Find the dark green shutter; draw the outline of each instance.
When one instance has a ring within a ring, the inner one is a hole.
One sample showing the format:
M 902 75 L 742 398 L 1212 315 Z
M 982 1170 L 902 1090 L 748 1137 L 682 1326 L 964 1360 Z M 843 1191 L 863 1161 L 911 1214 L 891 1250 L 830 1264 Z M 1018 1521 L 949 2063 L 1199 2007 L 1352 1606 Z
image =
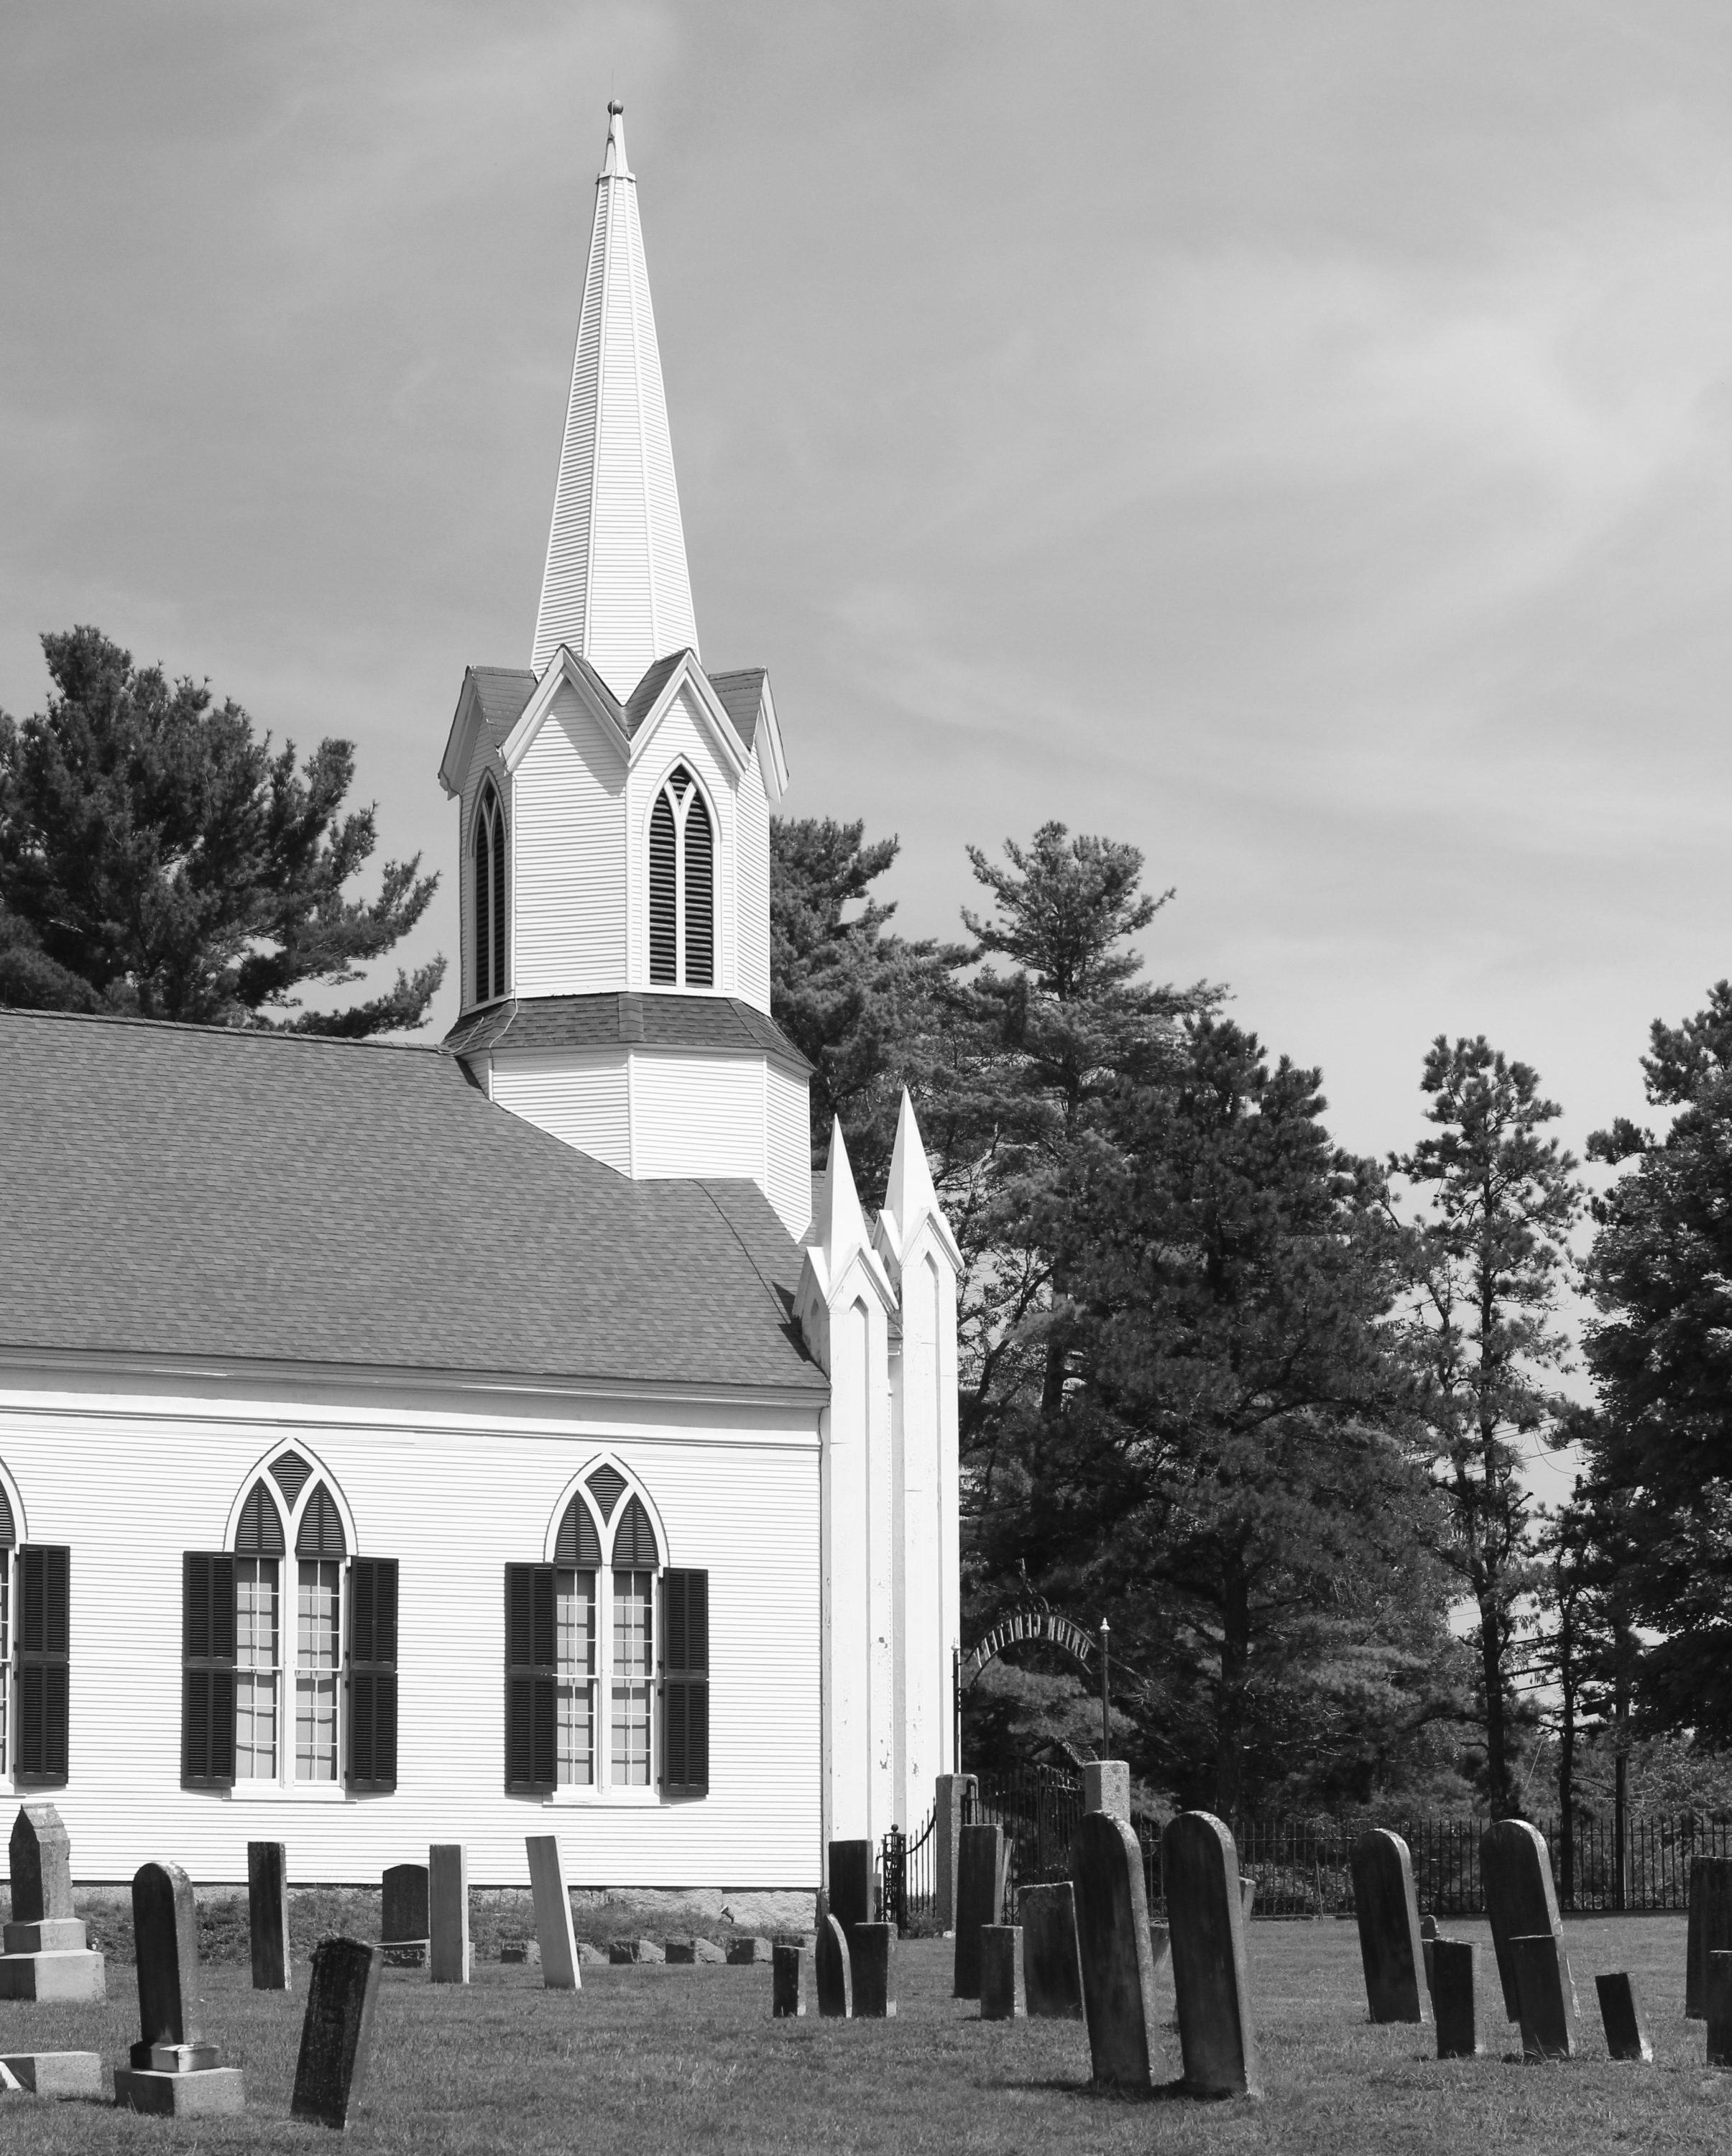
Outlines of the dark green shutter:
M 669 1569 L 664 1575 L 663 1784 L 670 1797 L 707 1795 L 709 1784 L 708 1573 L 703 1569 Z
M 547 1565 L 509 1564 L 506 1567 L 506 1788 L 509 1794 L 537 1795 L 552 1791 L 557 1778 L 556 1740 L 557 1657 L 554 1568 Z
M 353 1793 L 376 1794 L 394 1791 L 397 1783 L 398 1561 L 357 1557 L 349 1566 L 349 1744 L 347 1785 Z
M 18 1633 L 18 1728 L 16 1776 L 20 1787 L 59 1787 L 67 1784 L 69 1768 L 69 1548 L 59 1546 L 23 1545 L 18 1551 L 19 1615 Z
M 234 1558 L 225 1553 L 183 1553 L 182 1785 L 204 1789 L 232 1788 L 234 1779 L 235 1622 Z

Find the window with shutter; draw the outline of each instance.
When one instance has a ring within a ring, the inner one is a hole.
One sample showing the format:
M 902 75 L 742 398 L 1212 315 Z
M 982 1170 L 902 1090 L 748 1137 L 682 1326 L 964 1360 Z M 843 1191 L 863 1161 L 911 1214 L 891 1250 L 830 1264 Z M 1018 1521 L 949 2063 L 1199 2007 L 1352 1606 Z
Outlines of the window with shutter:
M 69 1776 L 69 1549 L 64 1546 L 24 1545 L 18 1551 L 18 1753 L 16 1779 L 20 1787 L 64 1786 Z
M 709 1784 L 708 1571 L 670 1568 L 664 1576 L 662 1712 L 663 1731 L 663 1787 L 671 1799 L 707 1795 Z
M 555 1567 L 546 1564 L 507 1564 L 505 1568 L 505 1634 L 506 1644 L 505 1784 L 508 1794 L 545 1796 L 556 1786 L 558 1655 Z
M 184 1787 L 213 1789 L 231 1788 L 234 1781 L 236 1648 L 236 1561 L 229 1553 L 187 1552 L 183 1555 L 182 1780 Z
M 348 1660 L 349 1750 L 347 1786 L 357 1794 L 381 1794 L 394 1790 L 397 1784 L 398 1561 L 357 1557 L 349 1565 L 349 1656 Z

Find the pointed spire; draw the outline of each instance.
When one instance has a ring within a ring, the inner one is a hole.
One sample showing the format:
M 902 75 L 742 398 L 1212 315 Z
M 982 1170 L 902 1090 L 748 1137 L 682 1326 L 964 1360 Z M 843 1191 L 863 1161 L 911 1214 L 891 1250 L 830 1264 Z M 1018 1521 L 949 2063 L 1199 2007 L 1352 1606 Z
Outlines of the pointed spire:
M 906 1248 L 908 1237 L 927 1215 L 940 1213 L 928 1159 L 908 1091 L 902 1089 L 884 1209 L 893 1217 L 902 1246 Z
M 866 1227 L 839 1120 L 834 1120 L 824 1181 L 814 1225 L 814 1240 L 825 1255 L 829 1282 L 835 1284 L 853 1256 L 866 1245 Z
M 686 552 L 634 178 L 627 165 L 621 105 L 612 102 L 578 328 L 568 414 L 532 662 L 539 676 L 563 643 L 588 660 L 623 702 L 655 660 L 696 643 Z

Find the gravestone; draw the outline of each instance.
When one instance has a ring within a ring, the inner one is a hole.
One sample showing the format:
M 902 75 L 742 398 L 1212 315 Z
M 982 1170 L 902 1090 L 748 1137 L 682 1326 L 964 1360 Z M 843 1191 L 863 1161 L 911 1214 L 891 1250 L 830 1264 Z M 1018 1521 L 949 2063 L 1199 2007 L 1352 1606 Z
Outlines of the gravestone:
M 1481 1836 L 1481 1868 L 1487 1915 L 1491 1928 L 1507 2020 L 1520 2022 L 1521 2011 L 1509 1940 L 1517 1936 L 1550 1933 L 1555 1943 L 1565 2011 L 1574 2023 L 1575 2007 L 1573 1983 L 1563 1946 L 1562 1933 L 1546 1843 L 1538 1830 L 1524 1821 L 1504 1820 L 1489 1825 Z
M 1706 2060 L 1709 2066 L 1732 2066 L 1732 1951 L 1714 1948 L 1707 1953 L 1704 1991 L 1704 2017 L 1707 2024 Z
M 424 1965 L 429 1938 L 429 1872 L 424 1863 L 403 1863 L 385 1869 L 382 1880 L 382 1939 L 387 1967 L 420 1967 Z
M 539 1967 L 542 1960 L 540 1943 L 535 1939 L 512 1938 L 501 1940 L 499 1953 L 501 1964 L 507 1964 Z
M 208 2116 L 238 2113 L 245 2103 L 241 2070 L 222 2066 L 218 2049 L 204 2037 L 198 1971 L 196 1912 L 191 1881 L 181 1867 L 148 1863 L 140 1868 L 132 1882 L 132 1910 L 141 2035 L 131 2049 L 129 2066 L 115 2068 L 115 2102 L 119 2107 L 175 2116 Z
M 383 1948 L 342 1938 L 324 1939 L 314 1950 L 303 2029 L 291 2101 L 291 2114 L 296 2118 L 343 2130 L 362 2092 L 369 2056 Z
M 995 1824 L 964 1825 L 959 1836 L 954 1952 L 953 1996 L 977 1999 L 979 1995 L 979 1935 L 982 1926 L 1001 1922 L 1003 1911 L 1004 1855 L 1001 1828 Z
M 772 1958 L 771 1941 L 759 1936 L 733 1938 L 727 1946 L 726 1958 L 727 1964 L 732 1966 L 748 1966 L 769 1963 Z
M 1421 1922 L 1421 1942 L 1427 1994 L 1431 1993 L 1433 1984 L 1433 1959 L 1432 1948 L 1437 1936 L 1436 1917 L 1429 1914 L 1422 1917 Z
M 0 2072 L 8 2077 L 12 2089 L 45 2098 L 100 2100 L 103 2092 L 100 2057 L 89 2051 L 0 2054 Z
M 11 1833 L 9 1849 L 13 1919 L 5 1924 L 0 1964 L 0 1999 L 89 2002 L 105 1997 L 105 1958 L 89 1948 L 85 1924 L 74 1916 L 69 1837 L 53 1804 L 32 1801 L 21 1807 Z
M 983 2020 L 1020 2020 L 1026 2017 L 1023 1959 L 1023 1933 L 1021 1926 L 996 1925 L 982 1928 L 980 2017 Z
M 1384 1830 L 1372 1830 L 1358 1837 L 1350 1853 L 1354 1895 L 1370 2020 L 1375 2024 L 1424 2023 L 1429 2017 L 1420 1981 L 1424 1962 L 1416 1901 L 1408 1846 L 1401 1836 Z
M 960 1831 L 974 1801 L 978 1786 L 976 1776 L 959 1774 L 937 1776 L 933 1830 L 935 1845 L 934 1860 L 935 1918 L 939 1931 L 948 1935 L 954 1930 L 956 1922 L 958 1869 Z
M 876 1921 L 879 1914 L 874 1863 L 875 1846 L 870 1840 L 831 1840 L 829 1845 L 829 1910 L 841 1925 L 851 1950 L 856 1927 Z
M 525 1837 L 537 1941 L 540 1947 L 543 1984 L 547 1989 L 576 1989 L 582 1987 L 570 1903 L 557 1835 L 547 1835 Z
M 1223 1823 L 1210 1815 L 1193 1810 L 1172 1820 L 1164 1831 L 1162 1853 L 1185 2090 L 1197 2095 L 1258 2095 L 1260 2078 L 1251 2012 L 1242 1905 L 1234 1838 Z
M 1072 1882 L 1093 2082 L 1100 2086 L 1146 2090 L 1161 2057 L 1153 2020 L 1154 1967 L 1140 1847 L 1128 1823 L 1104 1812 L 1086 1815 L 1077 1823 L 1072 1842 Z
M 428 1871 L 429 1971 L 431 1982 L 467 1984 L 470 1979 L 470 1950 L 466 1848 L 460 1845 L 434 1845 L 429 1847 Z
M 1081 2019 L 1083 2014 L 1082 1969 L 1076 1925 L 1074 1888 L 1069 1881 L 1024 1888 L 1019 1897 L 1018 1917 L 1023 1937 L 1023 1967 L 1026 2011 L 1030 2017 Z
M 1732 1948 L 1732 1856 L 1696 1856 L 1691 1861 L 1688 1894 L 1685 2018 L 1701 2019 L 1705 2015 L 1705 1986 L 1708 1954 Z
M 249 1907 L 253 1989 L 284 1991 L 290 1988 L 285 1845 L 280 1842 L 249 1841 L 248 1847 Z
M 1476 1979 L 1478 1949 L 1475 1944 L 1439 1938 L 1434 1943 L 1432 1959 L 1433 1982 L 1432 2001 L 1436 2031 L 1437 2058 L 1474 2057 L 1481 2055 L 1476 2019 Z
M 1122 1760 L 1100 1760 L 1084 1763 L 1084 1813 L 1102 1811 L 1128 1821 L 1130 1817 L 1130 1786 L 1128 1763 Z
M 841 1927 L 834 1917 L 824 1912 L 819 1920 L 815 1951 L 815 1973 L 820 2015 L 825 2018 L 851 2018 L 853 2012 L 852 1974 L 849 1945 Z
M 893 2018 L 897 2015 L 896 1979 L 897 1928 L 892 1924 L 876 1922 L 857 1924 L 847 1940 L 852 1981 L 852 2008 L 854 2018 Z
M 724 1950 L 718 1943 L 707 1937 L 700 1935 L 666 1940 L 664 1943 L 664 1958 L 668 1964 L 681 1965 L 721 1965 L 727 1958 Z
M 1574 2019 L 1566 2003 L 1567 1986 L 1557 1942 L 1550 1932 L 1513 1936 L 1508 1943 L 1516 1976 L 1523 2051 L 1527 2057 L 1568 2059 L 1575 2052 Z
M 808 2014 L 808 1998 L 815 1984 L 812 1949 L 792 1944 L 779 1943 L 773 1948 L 773 2018 L 805 2017 Z
M 1257 1882 L 1253 1877 L 1241 1876 L 1238 1884 L 1241 1914 L 1247 1921 L 1251 1917 L 1257 1890 Z
M 666 1958 L 664 1948 L 659 1943 L 643 1938 L 626 1940 L 616 1940 L 609 1943 L 607 1957 L 611 1965 L 627 1965 L 664 1963 Z
M 1652 2062 L 1652 2046 L 1647 2033 L 1632 1978 L 1628 1973 L 1596 1974 L 1596 1984 L 1608 2054 L 1614 2061 Z
M 1170 1948 L 1170 1927 L 1167 1922 L 1152 1919 L 1149 1927 L 1151 1951 L 1154 1965 L 1157 1970 L 1167 1957 Z

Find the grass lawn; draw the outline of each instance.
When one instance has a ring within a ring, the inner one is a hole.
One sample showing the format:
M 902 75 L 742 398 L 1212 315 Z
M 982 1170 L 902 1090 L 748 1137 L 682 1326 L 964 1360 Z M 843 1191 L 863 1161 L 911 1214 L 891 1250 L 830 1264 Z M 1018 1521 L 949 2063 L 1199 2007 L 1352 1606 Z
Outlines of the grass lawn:
M 1706 2071 L 1703 2025 L 1683 2021 L 1683 1918 L 1580 1920 L 1567 1933 L 1584 2011 L 1585 2057 L 1570 2064 L 1524 2064 L 1501 2010 L 1485 1928 L 1449 1922 L 1445 1933 L 1481 1943 L 1480 2009 L 1489 2056 L 1476 2062 L 1437 2062 L 1431 2030 L 1369 2027 L 1353 1925 L 1256 1922 L 1250 1928 L 1253 1996 L 1267 2093 L 1262 2102 L 1206 2105 L 1093 2096 L 1080 2024 L 979 2025 L 974 2007 L 950 1999 L 948 1942 L 903 1943 L 897 2020 L 886 2023 L 773 2022 L 768 1968 L 592 1968 L 579 1996 L 546 1993 L 534 1969 L 481 1965 L 469 1990 L 430 1987 L 421 1974 L 393 1971 L 384 1979 L 369 2090 L 351 2145 L 433 2156 L 459 2151 L 580 2151 L 609 2156 L 689 2150 L 884 2151 L 1320 2151 L 1327 2156 L 1389 2156 L 1407 2150 L 1559 2152 L 1721 2150 L 1732 2142 L 1732 2076 Z M 77 2152 L 182 2145 L 203 2151 L 306 2149 L 322 2135 L 286 2116 L 302 2011 L 300 1998 L 253 1994 L 244 1969 L 206 1969 L 208 2031 L 247 2071 L 250 2110 L 244 2119 L 181 2123 L 13 2096 L 0 2102 L 0 2151 Z M 110 2066 L 136 2031 L 132 1971 L 112 1967 L 105 2007 L 0 2005 L 0 2046 L 98 2049 Z M 1592 1974 L 1624 1967 L 1635 1974 L 1657 2056 L 1653 2067 L 1613 2065 L 1604 2056 Z M 1171 1979 L 1162 1971 L 1159 2015 L 1171 2021 Z M 1168 2071 L 1178 2072 L 1177 2036 L 1168 2029 Z

